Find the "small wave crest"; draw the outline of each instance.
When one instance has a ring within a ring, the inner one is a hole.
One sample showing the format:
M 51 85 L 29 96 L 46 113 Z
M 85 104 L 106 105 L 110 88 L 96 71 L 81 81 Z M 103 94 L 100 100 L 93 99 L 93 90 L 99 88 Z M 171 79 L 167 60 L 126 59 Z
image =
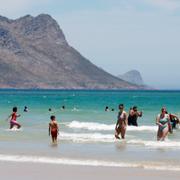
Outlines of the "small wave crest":
M 59 138 L 59 139 L 63 140 L 67 140 L 75 142 L 104 142 L 108 143 L 116 141 L 115 140 L 114 136 L 113 134 L 109 134 L 93 133 L 71 133 L 61 132 Z
M 70 128 L 79 129 L 84 129 L 94 131 L 111 131 L 115 129 L 115 124 L 107 124 L 92 122 L 85 122 L 73 121 L 66 125 Z M 139 127 L 132 126 L 128 126 L 127 129 L 129 131 L 150 131 L 154 132 L 157 131 L 157 126 L 137 126 Z
M 133 126 L 128 126 L 127 129 L 129 131 L 146 131 L 157 132 L 158 128 L 157 126 L 137 126 L 139 127 Z
M 69 128 L 83 129 L 95 131 L 96 130 L 114 130 L 115 125 L 113 124 L 109 125 L 107 124 L 103 124 L 91 122 L 85 122 L 73 121 L 67 125 Z
M 136 163 L 137 162 L 132 163 L 128 162 L 115 162 L 111 161 L 93 160 L 88 159 L 86 160 L 79 159 L 61 158 L 57 158 L 45 157 L 35 156 L 15 155 L 10 155 L 0 154 L 0 161 L 7 162 L 29 163 L 33 163 L 50 164 L 62 165 L 85 166 L 89 166 L 112 167 L 120 167 L 139 168 L 155 170 L 163 170 L 176 171 L 180 171 L 180 166 L 178 165 L 164 165 L 163 163 L 159 163 L 145 162 L 147 163 L 142 162 Z
M 150 148 L 169 148 L 178 149 L 176 148 L 180 149 L 180 142 L 170 141 L 171 140 L 161 141 L 145 141 L 140 139 L 138 140 L 128 140 L 127 143 L 128 144 L 143 145 Z
M 97 142 L 104 143 L 123 142 L 130 145 L 137 145 L 144 146 L 148 148 L 152 148 L 155 149 L 160 148 L 167 149 L 171 148 L 172 149 L 180 149 L 180 142 L 170 141 L 172 140 L 160 141 L 155 141 L 157 140 L 152 141 L 140 139 L 129 139 L 132 138 L 130 135 L 127 135 L 125 140 L 119 140 L 115 139 L 114 134 L 110 134 L 94 133 L 74 133 L 60 132 L 59 139 L 59 140 L 72 141 L 78 143 L 99 143 Z

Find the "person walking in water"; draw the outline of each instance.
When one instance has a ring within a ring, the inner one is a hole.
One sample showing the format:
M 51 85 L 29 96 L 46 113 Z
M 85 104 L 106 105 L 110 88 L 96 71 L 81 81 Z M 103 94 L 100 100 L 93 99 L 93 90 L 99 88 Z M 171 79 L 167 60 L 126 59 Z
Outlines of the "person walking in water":
M 164 141 L 167 135 L 168 135 L 169 129 L 170 118 L 169 115 L 168 115 L 165 107 L 164 106 L 161 110 L 161 113 L 157 115 L 159 116 L 156 117 L 156 124 L 158 125 L 157 140 L 160 141 Z
M 169 116 L 172 128 L 172 130 L 177 128 L 177 124 L 179 124 L 180 122 L 180 120 L 178 116 L 174 114 L 170 113 Z
M 20 114 L 17 114 L 17 107 L 13 107 L 12 111 L 13 111 L 11 115 L 8 117 L 11 118 L 10 121 L 10 129 L 11 129 L 15 126 L 17 126 L 18 129 L 22 126 L 17 122 L 17 118 L 20 117 Z
M 120 139 L 119 134 L 121 134 L 121 138 L 124 139 L 125 139 L 126 128 L 128 123 L 127 120 L 127 114 L 124 110 L 124 106 L 125 105 L 121 104 L 119 106 L 119 111 L 117 119 L 117 122 L 115 128 L 115 137 L 116 139 Z
M 128 119 L 128 125 L 131 126 L 131 125 L 134 126 L 138 126 L 138 125 L 137 121 L 138 117 L 142 117 L 142 113 L 140 110 L 140 113 L 137 109 L 137 106 L 132 107 L 134 108 L 130 108 Z
M 49 124 L 49 137 L 51 134 L 52 140 L 53 143 L 57 143 L 57 137 L 59 133 L 59 128 L 58 124 L 56 120 L 56 117 L 55 116 L 51 116 L 50 118 L 51 120 Z

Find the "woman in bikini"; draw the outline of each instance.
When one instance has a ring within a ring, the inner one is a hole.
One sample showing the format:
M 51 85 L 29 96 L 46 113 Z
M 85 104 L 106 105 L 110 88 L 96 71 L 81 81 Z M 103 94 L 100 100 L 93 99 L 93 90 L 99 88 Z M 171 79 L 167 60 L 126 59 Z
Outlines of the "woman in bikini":
M 13 107 L 13 108 L 12 112 L 13 110 L 12 114 L 8 117 L 11 118 L 10 121 L 10 129 L 11 129 L 15 126 L 17 126 L 18 130 L 21 126 L 17 121 L 17 118 L 20 117 L 20 114 L 17 114 L 17 107 Z
M 115 138 L 120 139 L 119 134 L 121 134 L 121 138 L 124 139 L 125 139 L 126 128 L 128 123 L 127 120 L 127 114 L 124 110 L 124 106 L 125 105 L 121 104 L 119 106 L 119 111 L 117 121 L 115 128 Z
M 57 143 L 57 137 L 59 133 L 59 129 L 58 124 L 56 120 L 56 117 L 55 116 L 51 116 L 50 118 L 51 120 L 49 124 L 49 137 L 51 134 L 52 140 L 53 143 Z
M 158 125 L 157 140 L 160 141 L 164 141 L 166 137 L 168 134 L 169 130 L 169 126 L 170 120 L 169 115 L 165 112 L 167 112 L 165 107 L 164 106 L 161 110 L 161 113 L 157 116 L 156 121 L 157 126 Z

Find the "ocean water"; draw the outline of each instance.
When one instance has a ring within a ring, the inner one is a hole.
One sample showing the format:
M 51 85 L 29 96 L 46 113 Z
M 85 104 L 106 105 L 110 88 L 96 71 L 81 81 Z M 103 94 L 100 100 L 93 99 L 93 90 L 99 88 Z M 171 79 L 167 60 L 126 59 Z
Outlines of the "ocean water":
M 165 106 L 169 112 L 176 114 L 180 117 L 180 91 L 69 91 L 47 90 L 0 90 L 0 161 L 32 162 L 41 163 L 76 165 L 103 166 L 122 167 L 138 167 L 148 169 L 180 171 L 180 129 L 175 130 L 173 134 L 169 134 L 165 142 L 156 142 L 157 127 L 155 123 L 155 119 L 162 106 Z M 118 104 L 124 103 L 127 113 L 130 107 L 137 105 L 139 110 L 143 110 L 143 117 L 138 119 L 139 127 L 127 127 L 126 140 L 116 140 L 114 137 L 114 130 L 118 112 Z M 51 140 L 48 134 L 48 125 L 51 115 L 56 115 L 60 128 L 60 132 L 57 146 L 51 144 Z M 18 130 L 9 130 L 9 123 L 7 120 L 8 115 L 10 114 L 13 106 L 18 106 L 18 113 L 22 115 L 18 120 L 22 125 L 22 129 Z M 104 109 L 107 106 L 115 111 L 104 112 Z M 23 112 L 24 106 L 28 106 L 29 112 Z M 64 104 L 65 110 L 60 109 Z M 51 108 L 51 113 L 47 110 Z

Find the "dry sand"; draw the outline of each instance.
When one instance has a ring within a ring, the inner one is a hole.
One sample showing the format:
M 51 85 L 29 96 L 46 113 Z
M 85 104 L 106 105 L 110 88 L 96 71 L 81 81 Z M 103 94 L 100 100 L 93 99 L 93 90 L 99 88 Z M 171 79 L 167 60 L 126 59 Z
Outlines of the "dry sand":
M 5 180 L 51 180 L 49 179 L 58 180 L 110 180 L 115 179 L 132 180 L 130 179 L 137 180 L 163 180 L 161 179 L 168 180 L 179 180 L 180 178 L 180 172 L 167 171 L 163 171 L 147 170 L 136 168 L 116 168 L 102 167 L 80 166 L 58 165 L 34 163 L 25 163 L 5 162 L 0 162 L 0 179 Z

